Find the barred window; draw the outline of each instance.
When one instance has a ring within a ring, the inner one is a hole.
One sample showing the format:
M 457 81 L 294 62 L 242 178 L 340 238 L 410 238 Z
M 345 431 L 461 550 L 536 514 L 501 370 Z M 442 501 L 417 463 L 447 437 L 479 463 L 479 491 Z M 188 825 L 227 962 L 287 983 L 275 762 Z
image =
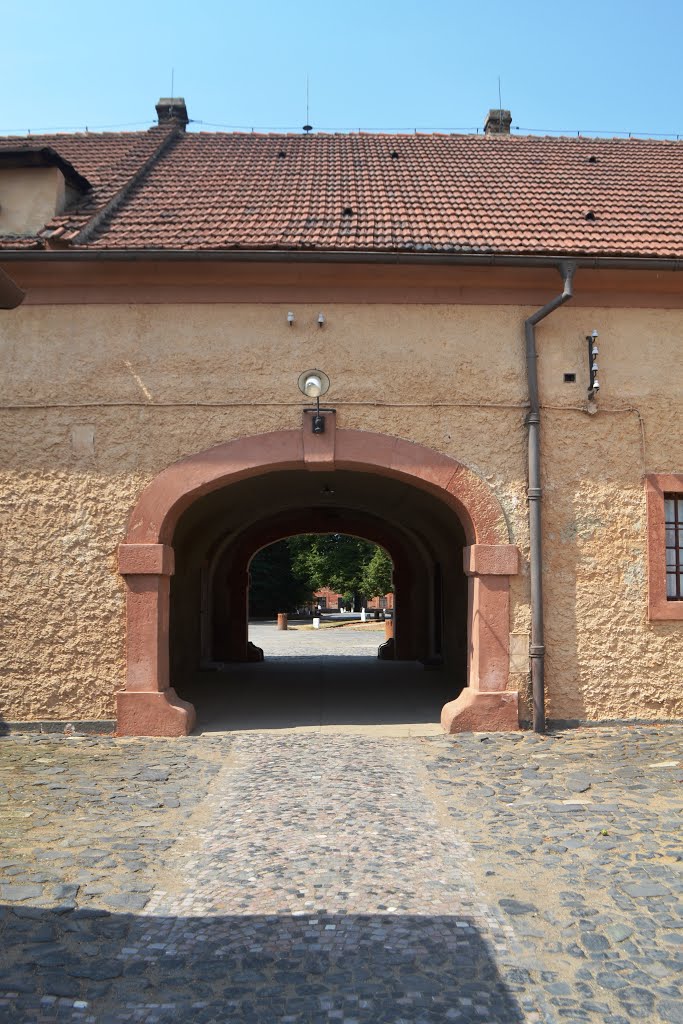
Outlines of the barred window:
M 666 593 L 667 601 L 683 601 L 683 497 L 675 494 L 664 494 L 665 522 L 666 570 Z

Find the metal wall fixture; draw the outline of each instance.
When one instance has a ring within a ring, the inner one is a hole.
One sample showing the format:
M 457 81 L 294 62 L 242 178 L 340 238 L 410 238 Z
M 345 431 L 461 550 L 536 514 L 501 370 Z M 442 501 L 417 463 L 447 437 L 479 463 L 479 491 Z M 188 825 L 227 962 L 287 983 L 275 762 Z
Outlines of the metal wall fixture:
M 294 312 L 290 310 L 287 312 L 286 319 L 289 326 L 291 327 L 294 325 L 296 318 Z M 326 318 L 323 312 L 319 312 L 316 319 L 317 324 L 321 328 L 326 324 Z
M 321 434 L 325 432 L 325 417 L 322 413 L 336 411 L 330 408 L 320 409 L 320 397 L 328 392 L 330 385 L 330 380 L 326 373 L 317 369 L 313 369 L 300 374 L 298 381 L 298 388 L 307 398 L 316 400 L 316 407 L 305 407 L 305 411 L 313 412 L 312 423 L 312 433 Z
M 588 399 L 594 401 L 600 389 L 600 384 L 597 378 L 599 368 L 597 361 L 599 350 L 597 345 L 598 331 L 594 329 L 586 338 L 588 355 L 589 376 Z

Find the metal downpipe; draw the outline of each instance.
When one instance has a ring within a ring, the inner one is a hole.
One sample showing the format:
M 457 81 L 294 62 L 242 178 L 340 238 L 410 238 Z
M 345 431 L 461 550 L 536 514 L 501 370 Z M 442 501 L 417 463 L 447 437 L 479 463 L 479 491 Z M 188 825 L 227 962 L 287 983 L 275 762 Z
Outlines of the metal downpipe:
M 535 325 L 573 297 L 573 279 L 576 268 L 576 263 L 563 263 L 558 267 L 564 278 L 564 285 L 562 293 L 531 315 L 525 322 L 526 363 L 530 407 L 526 419 L 528 430 L 528 491 L 530 550 L 531 624 L 530 656 L 533 704 L 533 731 L 542 734 L 546 729 L 545 713 L 545 661 L 543 595 L 542 506 L 540 435 L 540 405 L 538 387 L 537 358 L 535 332 Z

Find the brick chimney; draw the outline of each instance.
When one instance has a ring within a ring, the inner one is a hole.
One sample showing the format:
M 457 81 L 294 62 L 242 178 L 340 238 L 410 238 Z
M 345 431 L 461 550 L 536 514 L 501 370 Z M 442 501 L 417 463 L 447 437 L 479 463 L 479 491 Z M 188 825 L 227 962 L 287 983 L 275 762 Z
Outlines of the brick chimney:
M 189 121 L 187 110 L 184 98 L 180 97 L 174 98 L 160 98 L 156 105 L 156 110 L 159 124 L 164 124 L 174 121 L 184 129 Z
M 511 111 L 502 109 L 490 109 L 485 122 L 484 129 L 484 134 L 510 134 L 511 122 Z

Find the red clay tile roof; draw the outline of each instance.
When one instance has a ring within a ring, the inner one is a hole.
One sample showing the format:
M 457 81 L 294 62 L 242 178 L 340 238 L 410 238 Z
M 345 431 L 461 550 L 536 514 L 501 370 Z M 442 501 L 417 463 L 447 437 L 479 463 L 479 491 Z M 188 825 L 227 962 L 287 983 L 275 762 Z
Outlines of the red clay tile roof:
M 67 242 L 87 226 L 97 214 L 133 181 L 142 166 L 178 132 L 175 125 L 159 125 L 146 132 L 33 135 L 22 140 L 15 137 L 0 137 L 0 150 L 17 150 L 22 141 L 28 149 L 48 146 L 71 164 L 92 185 L 92 190 L 72 209 L 50 222 L 41 233 L 50 237 L 62 237 Z M 44 243 L 37 237 L 8 238 L 0 236 L 0 248 L 44 248 Z
M 267 135 L 232 133 L 185 133 L 166 124 L 142 133 L 31 136 L 30 145 L 51 145 L 93 184 L 93 193 L 75 209 L 53 221 L 41 234 L 86 249 L 258 250 L 262 249 L 590 256 L 683 257 L 683 142 L 495 135 Z M 17 137 L 0 139 L 0 146 L 17 146 Z M 4 248 L 18 248 L 18 239 L 5 239 Z

